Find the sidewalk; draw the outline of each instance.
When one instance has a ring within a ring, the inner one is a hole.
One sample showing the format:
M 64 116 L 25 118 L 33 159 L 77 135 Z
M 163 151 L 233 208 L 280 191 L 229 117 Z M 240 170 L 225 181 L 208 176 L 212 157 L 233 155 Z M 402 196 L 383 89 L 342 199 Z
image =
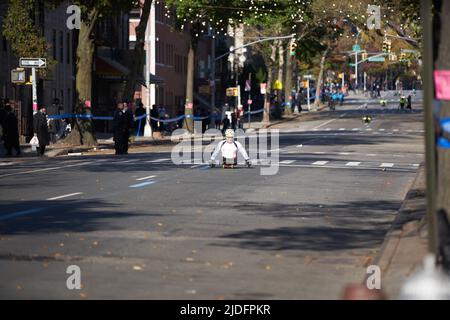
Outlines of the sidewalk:
M 416 178 L 409 191 L 402 206 L 385 239 L 380 252 L 373 264 L 379 266 L 381 270 L 381 279 L 382 291 L 387 295 L 388 299 L 398 299 L 401 288 L 406 280 L 417 268 L 422 266 L 423 259 L 427 253 L 427 237 L 428 233 L 424 219 L 426 215 L 425 176 L 425 169 L 422 165 L 418 172 Z
M 114 142 L 111 134 L 107 135 L 100 135 L 97 139 L 97 146 L 93 147 L 81 146 L 75 146 L 62 143 L 57 143 L 47 147 L 46 156 L 49 157 L 55 157 L 65 155 L 78 155 L 86 153 L 92 154 L 102 152 L 114 150 Z M 130 144 L 130 151 L 137 148 L 148 147 L 153 147 L 157 148 L 165 146 L 171 146 L 177 142 L 171 142 L 171 136 L 155 137 L 135 137 L 134 142 Z M 296 120 L 302 116 L 299 114 L 294 114 L 290 116 L 286 116 L 282 119 L 268 123 L 260 122 L 255 122 L 250 124 L 250 130 L 248 123 L 244 123 L 244 128 L 249 132 L 255 132 L 262 129 L 267 129 L 278 124 Z M 23 156 L 28 157 L 36 156 L 36 152 L 31 150 L 31 147 L 27 144 L 23 144 L 21 148 Z M 196 139 L 202 139 L 204 136 L 200 134 L 192 134 L 187 136 Z

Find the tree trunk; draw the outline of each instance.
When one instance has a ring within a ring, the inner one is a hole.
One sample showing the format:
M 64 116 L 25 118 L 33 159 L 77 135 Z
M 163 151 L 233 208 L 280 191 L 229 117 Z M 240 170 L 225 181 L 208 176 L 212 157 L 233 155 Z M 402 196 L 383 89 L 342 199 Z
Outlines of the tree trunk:
M 130 74 L 128 75 L 125 87 L 123 96 L 125 100 L 132 101 L 135 93 L 135 88 L 138 81 L 138 77 L 142 75 L 145 62 L 145 39 L 146 31 L 152 4 L 152 0 L 145 0 L 142 11 L 139 24 L 136 28 L 136 44 L 133 52 L 133 56 L 131 62 Z
M 450 218 L 450 150 L 448 149 L 438 148 L 438 163 L 437 174 L 438 180 L 437 195 L 437 209 L 445 209 L 449 218 Z M 447 18 L 450 16 L 450 1 L 442 1 L 441 22 L 441 33 L 438 51 L 438 58 L 436 64 L 436 70 L 450 70 L 450 38 L 444 34 L 450 30 L 450 19 Z M 450 101 L 441 101 L 442 105 L 440 116 L 443 118 L 450 118 Z
M 81 21 L 81 26 L 79 33 L 78 45 L 76 54 L 77 58 L 76 65 L 76 86 L 77 100 L 74 107 L 74 112 L 78 114 L 90 116 L 92 103 L 92 76 L 95 47 L 94 40 L 92 36 L 92 32 L 97 21 L 98 15 L 98 9 L 93 9 L 88 15 L 87 19 Z M 73 144 L 80 144 L 89 146 L 96 145 L 96 139 L 94 133 L 93 122 L 91 118 L 78 118 L 74 120 L 72 131 L 66 141 Z
M 194 71 L 195 73 L 194 67 L 195 51 L 194 46 L 191 39 L 188 56 L 187 80 L 186 91 L 185 116 L 186 116 L 184 123 L 184 128 L 193 134 L 194 130 L 194 122 L 193 118 L 194 112 L 194 108 L 193 104 L 194 100 L 193 94 L 194 86 Z
M 316 95 L 315 102 L 314 104 L 316 108 L 320 106 L 321 103 L 320 96 L 322 90 L 323 84 L 324 80 L 323 82 L 324 66 L 325 62 L 329 49 L 327 48 L 324 52 L 322 56 L 320 65 L 320 69 L 317 82 Z
M 286 107 L 285 108 L 285 114 L 287 115 L 291 115 L 292 113 L 292 104 L 293 100 L 292 95 L 292 90 L 293 84 L 292 86 L 293 70 L 293 58 L 291 55 L 290 48 L 293 40 L 292 39 L 289 43 L 289 47 L 286 51 L 286 68 L 284 84 L 285 102 Z

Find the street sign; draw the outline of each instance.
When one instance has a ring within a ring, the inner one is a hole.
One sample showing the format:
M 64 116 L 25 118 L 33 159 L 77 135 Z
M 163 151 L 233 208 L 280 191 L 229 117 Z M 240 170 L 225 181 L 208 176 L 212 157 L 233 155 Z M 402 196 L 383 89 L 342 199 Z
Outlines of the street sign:
M 266 94 L 267 90 L 267 84 L 265 83 L 261 83 L 260 86 L 260 90 L 261 94 L 264 94 L 262 95 Z
M 369 57 L 368 61 L 371 62 L 385 62 L 385 57 Z
M 245 89 L 246 93 L 247 92 L 251 91 L 251 84 L 250 80 L 246 80 Z
M 22 68 L 19 68 L 11 70 L 11 82 L 14 83 L 22 84 L 26 82 L 26 74 L 24 69 Z
M 45 58 L 20 58 L 19 63 L 20 67 L 23 68 L 46 68 L 46 65 L 47 63 Z
M 361 51 L 361 47 L 358 45 L 354 45 L 353 47 L 353 51 L 356 52 L 360 52 Z
M 227 88 L 226 91 L 226 95 L 229 97 L 238 97 L 238 88 L 236 87 L 230 87 L 232 88 Z

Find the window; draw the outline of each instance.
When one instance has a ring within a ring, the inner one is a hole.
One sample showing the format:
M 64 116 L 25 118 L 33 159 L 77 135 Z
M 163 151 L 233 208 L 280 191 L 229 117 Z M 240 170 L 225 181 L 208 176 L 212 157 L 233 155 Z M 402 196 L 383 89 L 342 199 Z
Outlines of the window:
M 66 60 L 67 64 L 70 64 L 71 47 L 71 40 L 70 33 L 67 33 L 66 38 L 66 51 L 67 55 Z
M 64 63 L 64 35 L 63 31 L 60 31 L 60 39 L 59 43 L 60 47 L 60 62 L 63 63 Z
M 52 35 L 52 51 L 53 59 L 57 59 L 56 53 L 57 47 L 56 48 L 57 43 L 56 43 L 57 41 L 56 36 L 57 38 L 56 31 L 57 30 L 53 30 Z

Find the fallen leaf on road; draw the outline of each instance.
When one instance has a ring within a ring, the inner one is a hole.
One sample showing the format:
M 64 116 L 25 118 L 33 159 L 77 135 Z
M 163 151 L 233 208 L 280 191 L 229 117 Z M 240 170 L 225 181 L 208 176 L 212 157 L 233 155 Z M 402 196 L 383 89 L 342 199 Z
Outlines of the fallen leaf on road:
M 79 294 L 81 299 L 86 299 L 87 298 L 87 294 L 85 293 L 81 293 Z
M 196 254 L 198 252 L 196 250 L 192 250 L 192 254 Z
M 135 265 L 137 266 L 133 266 L 133 270 L 137 271 L 141 271 L 142 269 L 142 267 L 140 266 Z
M 57 253 L 53 254 L 54 259 L 55 258 L 58 258 L 62 256 L 60 253 Z
M 43 267 L 46 268 L 48 268 L 48 263 L 43 263 Z
M 275 256 L 277 259 L 281 259 L 282 257 L 282 255 L 278 254 Z
M 272 267 L 268 265 L 266 266 L 265 267 L 266 272 L 267 271 L 271 271 L 272 269 Z
M 62 247 L 64 246 L 64 243 L 60 243 L 59 246 Z
M 164 225 L 161 223 L 157 223 L 158 226 L 161 227 Z
M 185 261 L 189 262 L 193 262 L 194 260 L 195 259 L 191 257 L 187 257 L 186 259 L 185 257 Z
M 177 211 L 178 210 L 172 209 L 172 213 L 176 213 Z
M 373 257 L 372 256 L 369 256 L 365 257 L 365 258 L 363 262 L 363 266 L 366 268 L 371 265 L 373 261 Z
M 79 238 L 80 241 L 84 241 L 86 239 L 82 237 Z
M 94 246 L 98 246 L 99 242 L 97 241 L 93 241 L 92 244 Z
M 197 210 L 198 215 L 199 214 L 203 214 L 205 212 L 202 210 Z
M 16 286 L 16 290 L 21 291 L 19 290 L 23 290 L 23 286 L 21 284 L 17 284 Z
M 304 262 L 307 266 L 308 265 L 315 259 L 313 257 L 309 256 L 305 256 L 304 258 Z

